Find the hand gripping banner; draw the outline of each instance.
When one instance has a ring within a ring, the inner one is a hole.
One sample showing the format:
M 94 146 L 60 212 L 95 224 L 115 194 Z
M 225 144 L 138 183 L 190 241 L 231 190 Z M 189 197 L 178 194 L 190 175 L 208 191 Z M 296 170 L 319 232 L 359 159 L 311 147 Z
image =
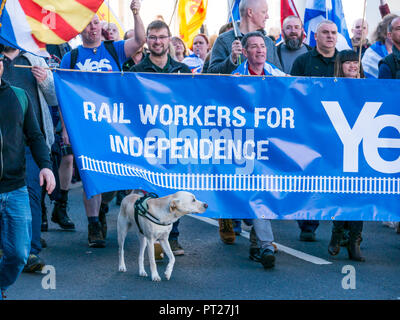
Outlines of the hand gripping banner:
M 163 195 L 186 189 L 198 198 L 209 203 L 206 216 L 220 218 L 247 218 L 388 221 L 399 221 L 400 167 L 400 120 L 398 104 L 400 97 L 397 80 L 228 76 L 121 73 L 89 73 L 56 71 L 54 76 L 59 101 L 86 192 L 89 197 L 102 192 L 140 188 Z

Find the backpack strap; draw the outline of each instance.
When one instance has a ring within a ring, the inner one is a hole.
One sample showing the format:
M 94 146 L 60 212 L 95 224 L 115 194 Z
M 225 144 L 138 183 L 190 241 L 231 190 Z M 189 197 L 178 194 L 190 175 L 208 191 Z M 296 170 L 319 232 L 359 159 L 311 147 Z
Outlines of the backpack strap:
M 26 94 L 25 90 L 22 89 L 17 87 L 11 86 L 12 89 L 16 95 L 20 104 L 22 108 L 24 118 L 27 111 L 28 105 L 28 98 Z
M 120 71 L 122 71 L 120 61 L 117 52 L 113 43 L 115 41 L 111 40 L 107 40 L 103 42 L 105 47 L 108 52 L 113 58 L 116 63 L 117 63 L 119 70 Z
M 113 44 L 114 41 L 110 40 L 105 40 L 107 41 L 103 41 L 105 47 L 108 52 L 112 57 L 117 64 L 120 72 L 121 70 L 122 72 L 120 61 L 116 50 Z M 74 69 L 77 62 L 78 56 L 78 48 L 74 48 L 76 49 L 71 50 L 71 56 L 70 65 L 70 69 Z
M 78 56 L 78 48 L 74 48 L 76 49 L 71 50 L 71 56 L 70 65 L 70 69 L 75 69 L 75 66 L 77 62 Z

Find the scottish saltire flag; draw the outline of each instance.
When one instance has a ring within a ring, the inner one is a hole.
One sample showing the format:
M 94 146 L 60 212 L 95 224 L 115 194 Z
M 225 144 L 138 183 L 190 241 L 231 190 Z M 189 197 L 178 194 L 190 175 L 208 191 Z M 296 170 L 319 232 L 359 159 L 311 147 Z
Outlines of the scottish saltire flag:
M 389 54 L 386 48 L 385 44 L 384 44 L 380 42 L 377 42 L 372 45 L 366 50 L 362 60 L 363 70 L 364 68 L 365 76 L 368 78 L 378 78 L 379 72 L 379 64 L 380 60 L 387 56 Z
M 45 44 L 59 44 L 67 42 L 78 34 L 85 28 L 99 8 L 104 0 L 1 0 L 0 13 L 0 42 L 38 55 L 48 56 L 45 50 Z
M 341 0 L 307 0 L 304 18 L 304 26 L 307 37 L 305 42 L 314 48 L 316 44 L 314 36 L 316 31 L 316 29 L 320 22 L 327 19 L 333 21 L 337 25 L 338 31 L 338 36 L 336 48 L 340 51 L 347 49 L 351 49 L 351 42 L 346 23 Z
M 287 76 L 287 75 L 275 66 L 269 62 L 265 62 L 264 65 L 264 75 L 275 76 Z M 250 75 L 248 61 L 247 59 L 246 61 L 239 65 L 232 73 L 234 75 Z
M 240 21 L 240 17 L 239 8 L 240 0 L 232 0 L 231 8 L 228 9 L 231 10 L 231 13 L 228 13 L 229 17 L 229 22 L 232 22 L 232 16 L 234 20 L 235 21 Z M 232 15 L 231 14 L 232 12 Z

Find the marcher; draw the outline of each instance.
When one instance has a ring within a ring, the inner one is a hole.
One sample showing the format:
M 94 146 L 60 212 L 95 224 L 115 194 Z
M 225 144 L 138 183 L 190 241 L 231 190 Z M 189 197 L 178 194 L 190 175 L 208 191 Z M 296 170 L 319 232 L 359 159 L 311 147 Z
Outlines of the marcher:
M 392 54 L 387 56 L 379 62 L 379 79 L 400 79 L 400 17 L 397 17 L 389 24 L 388 29 L 388 35 L 393 43 Z
M 0 299 L 4 299 L 6 289 L 14 283 L 23 269 L 27 261 L 31 247 L 32 228 L 31 224 L 32 218 L 27 187 L 25 180 L 26 169 L 25 164 L 26 145 L 28 145 L 39 168 L 39 186 L 46 185 L 46 189 L 49 194 L 54 190 L 55 184 L 54 176 L 51 170 L 52 166 L 48 148 L 36 118 L 31 101 L 24 90 L 16 87 L 11 87 L 2 77 L 4 69 L 3 65 L 4 55 L 0 55 L 0 139 L 2 147 L 0 151 L 0 171 L 1 175 L 0 184 L 0 217 L 1 247 L 4 253 L 0 259 Z
M 287 75 L 274 66 L 266 61 L 267 51 L 265 44 L 264 35 L 260 32 L 256 31 L 247 33 L 242 39 L 243 54 L 246 59 L 232 74 L 243 75 L 265 75 L 284 76 Z M 249 258 L 260 263 L 267 269 L 275 266 L 275 256 L 274 254 L 275 248 L 272 243 L 274 239 L 270 220 L 266 219 L 252 219 L 252 232 L 256 234 L 257 247 L 251 242 L 249 253 Z
M 171 44 L 173 48 L 173 54 L 171 51 L 170 54 L 176 61 L 180 62 L 184 61 L 183 60 L 187 55 L 187 50 L 185 44 L 181 38 L 177 37 L 172 37 L 171 42 Z
M 315 36 L 316 42 L 316 47 L 312 50 L 298 57 L 293 64 L 291 72 L 291 75 L 296 76 L 328 77 L 334 77 L 334 68 L 336 56 L 338 52 L 336 48 L 337 38 L 337 27 L 335 23 L 329 20 L 325 20 L 318 25 Z M 319 220 L 298 220 L 298 223 L 301 230 L 300 237 L 300 241 L 315 241 L 315 232 L 319 225 Z
M 284 19 L 282 27 L 282 34 L 284 42 L 281 42 L 277 47 L 277 53 L 284 72 L 288 74 L 290 73 L 293 63 L 297 57 L 304 53 L 312 50 L 312 48 L 303 42 L 304 36 L 303 26 L 302 22 L 300 18 L 296 16 L 289 16 Z
M 212 49 L 211 60 L 207 72 L 212 73 L 231 74 L 241 63 L 244 59 L 242 52 L 242 46 L 240 40 L 246 33 L 259 30 L 259 31 L 263 32 L 267 50 L 267 61 L 271 63 L 280 69 L 281 67 L 274 43 L 265 33 L 264 29 L 266 20 L 269 18 L 268 13 L 268 6 L 266 0 L 242 0 L 239 6 L 240 18 L 239 33 L 238 35 L 239 39 L 235 39 L 235 34 L 234 29 L 221 34 L 217 39 Z
M 145 39 L 143 23 L 139 15 L 140 5 L 140 0 L 132 0 L 130 7 L 133 13 L 134 23 L 135 37 L 125 41 L 109 42 L 101 42 L 101 27 L 99 18 L 96 14 L 91 21 L 81 34 L 83 44 L 65 55 L 61 64 L 61 68 L 68 69 L 78 69 L 84 71 L 115 71 L 122 70 L 122 64 L 142 47 Z M 88 243 L 90 247 L 104 248 L 106 244 L 105 239 L 107 227 L 105 214 L 105 210 L 100 217 L 99 215 L 102 198 L 101 194 L 94 196 L 88 200 L 84 191 L 83 196 L 85 209 L 88 220 Z M 69 142 L 67 134 L 64 139 Z
M 205 59 L 209 51 L 209 41 L 208 37 L 204 34 L 197 34 L 193 40 L 193 47 L 192 45 L 193 54 L 186 57 L 181 62 L 188 65 L 192 72 L 193 73 L 201 73 L 202 71 Z
M 392 53 L 392 49 L 393 43 L 390 37 L 388 37 L 388 26 L 397 15 L 393 14 L 387 14 L 383 19 L 378 25 L 376 29 L 373 34 L 372 38 L 373 44 L 366 50 L 364 55 L 362 59 L 362 63 L 366 77 L 367 78 L 378 78 L 379 74 L 379 62 L 388 55 Z
M 12 85 L 24 89 L 31 99 L 32 107 L 34 111 L 41 131 L 45 139 L 49 157 L 51 152 L 51 148 L 54 142 L 54 128 L 51 115 L 49 109 L 49 105 L 58 105 L 57 101 L 52 73 L 46 69 L 48 66 L 44 59 L 11 47 L 4 46 L 2 52 L 5 57 L 3 63 L 4 68 L 3 79 Z M 30 149 L 26 146 L 26 181 L 29 195 L 29 199 L 32 216 L 32 237 L 31 250 L 24 271 L 29 272 L 41 271 L 45 264 L 44 260 L 39 255 L 42 249 L 41 231 L 42 219 L 42 189 L 39 182 L 39 169 L 35 162 Z M 32 66 L 32 69 L 20 68 L 13 67 L 15 64 L 20 65 Z
M 334 220 L 333 225 L 331 239 L 329 244 L 328 251 L 333 256 L 339 254 L 340 248 L 345 235 L 345 229 L 348 229 L 348 240 L 346 245 L 348 253 L 349 259 L 357 261 L 365 261 L 365 258 L 361 255 L 360 244 L 362 240 L 361 236 L 363 227 L 363 221 L 338 221 Z M 359 62 L 359 54 L 351 50 L 343 50 L 337 54 L 335 65 L 335 77 L 354 78 L 365 78 L 363 69 Z
M 155 20 L 148 25 L 146 33 L 147 43 L 149 53 L 142 62 L 134 66 L 129 70 L 132 72 L 145 72 L 168 73 L 191 73 L 191 71 L 187 65 L 174 60 L 169 54 L 169 48 L 171 40 L 171 34 L 168 25 L 164 22 L 160 20 Z M 169 236 L 169 242 L 174 255 L 184 255 L 184 250 L 178 241 L 179 233 L 179 219 L 174 224 Z
M 351 38 L 352 46 L 353 50 L 357 52 L 359 55 L 360 49 L 361 46 L 361 56 L 363 57 L 365 52 L 371 45 L 368 40 L 368 34 L 369 28 L 368 23 L 366 20 L 362 19 L 357 19 L 356 21 L 355 19 L 352 29 L 353 37 Z M 362 43 L 361 45 L 361 41 L 363 41 Z
M 227 74 L 231 74 L 245 59 L 243 54 L 241 40 L 245 34 L 259 30 L 263 33 L 267 52 L 267 61 L 281 69 L 281 65 L 278 58 L 275 45 L 271 39 L 266 35 L 264 30 L 266 21 L 269 17 L 268 12 L 268 5 L 266 0 L 242 0 L 239 6 L 240 20 L 240 24 L 238 28 L 238 39 L 235 39 L 235 30 L 229 30 L 219 35 L 212 49 L 210 63 L 207 69 L 206 73 Z M 237 230 L 239 232 L 240 220 L 232 221 L 232 219 L 219 219 L 219 234 L 222 241 L 227 244 L 234 244 Z M 257 246 L 255 242 L 255 247 Z

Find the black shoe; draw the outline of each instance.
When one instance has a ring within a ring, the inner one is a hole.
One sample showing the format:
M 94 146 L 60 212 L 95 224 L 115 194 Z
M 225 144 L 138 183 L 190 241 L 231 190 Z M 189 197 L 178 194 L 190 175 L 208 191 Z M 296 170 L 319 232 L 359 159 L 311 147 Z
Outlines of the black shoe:
M 41 228 L 41 232 L 47 232 L 48 230 L 48 226 L 47 211 L 46 207 L 42 205 L 42 219 Z
M 261 256 L 260 261 L 264 268 L 266 269 L 273 268 L 275 265 L 275 257 L 274 252 L 268 249 L 266 249 L 259 255 Z
M 109 208 L 108 204 L 101 203 L 99 214 L 99 221 L 101 225 L 101 229 L 102 233 L 104 239 L 106 239 L 107 233 L 107 229 L 106 214 L 108 213 L 109 209 Z
M 259 248 L 250 248 L 249 253 L 249 258 L 254 261 L 256 262 L 260 262 L 261 261 L 260 250 Z
M 30 254 L 28 258 L 27 262 L 23 269 L 23 272 L 30 273 L 38 271 L 41 271 L 45 265 L 45 263 L 38 255 Z
M 96 223 L 89 223 L 88 228 L 88 243 L 89 247 L 98 248 L 103 248 L 107 245 L 106 244 L 102 233 L 100 221 Z
M 47 242 L 44 240 L 46 239 L 40 238 L 41 247 L 43 248 L 47 248 Z
M 60 225 L 61 228 L 67 230 L 74 230 L 75 226 L 68 216 L 67 213 L 66 207 L 67 207 L 66 203 L 56 201 L 54 207 L 52 214 L 51 221 Z
M 300 239 L 301 241 L 312 242 L 316 241 L 315 232 L 311 232 L 301 231 L 300 235 Z

